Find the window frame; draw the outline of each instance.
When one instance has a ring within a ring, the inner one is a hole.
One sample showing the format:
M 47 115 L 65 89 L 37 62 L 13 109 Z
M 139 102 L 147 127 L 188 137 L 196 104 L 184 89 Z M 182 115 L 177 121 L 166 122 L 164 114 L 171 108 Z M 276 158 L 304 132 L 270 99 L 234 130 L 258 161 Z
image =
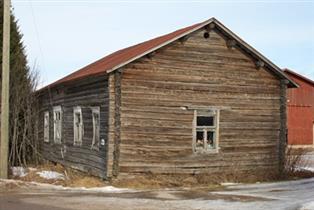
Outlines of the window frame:
M 192 142 L 192 148 L 194 153 L 218 153 L 220 148 L 219 147 L 219 130 L 220 114 L 220 110 L 218 109 L 195 109 L 194 111 L 193 126 L 192 137 L 193 135 Z M 214 117 L 212 126 L 197 126 L 197 116 Z M 201 132 L 199 131 L 203 132 L 203 144 L 203 149 L 197 148 L 196 145 L 197 136 L 197 132 Z M 209 132 L 213 132 L 214 139 L 213 140 L 214 147 L 213 148 L 209 148 L 207 143 L 205 144 L 204 142 L 208 140 L 207 139 L 208 135 L 206 134 Z
M 61 106 L 55 106 L 54 108 L 53 106 L 53 111 L 54 133 L 54 143 L 57 144 L 61 144 L 62 142 L 62 121 L 63 117 L 62 110 Z M 58 139 L 57 136 L 57 132 L 58 128 L 59 130 L 60 137 Z M 59 114 L 59 119 L 57 119 L 56 120 L 58 112 Z M 58 126 L 57 124 L 58 121 Z
M 91 149 L 99 150 L 100 146 L 100 107 L 91 107 L 92 115 L 93 130 L 93 134 L 92 141 Z M 98 114 L 98 128 L 97 130 L 96 124 L 95 117 L 94 119 L 94 114 Z M 98 136 L 98 141 L 96 138 Z M 96 135 L 97 132 L 98 135 Z
M 49 133 L 50 129 L 49 130 L 50 122 L 50 118 L 49 111 L 45 111 L 44 114 L 44 121 L 43 126 L 44 124 L 43 128 L 44 126 L 44 141 L 45 143 L 49 143 L 50 139 L 50 135 L 49 137 L 50 131 Z
M 84 133 L 84 126 L 83 119 L 82 108 L 79 106 L 77 106 L 73 108 L 73 145 L 76 146 L 82 146 Z M 77 114 L 79 114 L 79 126 L 77 126 Z

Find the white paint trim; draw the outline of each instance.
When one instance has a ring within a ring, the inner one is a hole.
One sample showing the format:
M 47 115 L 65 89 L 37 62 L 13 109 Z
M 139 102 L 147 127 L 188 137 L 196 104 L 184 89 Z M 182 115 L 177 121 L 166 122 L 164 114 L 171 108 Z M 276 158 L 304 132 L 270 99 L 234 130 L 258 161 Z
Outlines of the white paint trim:
M 80 106 L 78 106 L 73 108 L 73 141 L 74 139 L 73 144 L 75 146 L 82 146 L 82 144 L 84 133 L 83 119 L 82 110 Z M 77 125 L 77 114 L 79 114 L 79 125 Z
M 192 140 L 193 140 L 192 144 L 193 152 L 197 154 L 209 154 L 218 153 L 219 151 L 219 123 L 220 111 L 216 108 L 215 110 L 211 109 L 212 110 L 207 109 L 208 111 L 212 111 L 214 113 L 210 113 L 207 115 L 202 115 L 204 114 L 199 115 L 199 111 L 206 111 L 203 109 L 198 109 L 200 110 L 195 109 L 194 111 L 193 124 L 192 123 L 193 129 L 192 128 L 193 133 L 193 137 Z M 199 116 L 210 116 L 214 117 L 214 126 L 197 126 L 197 117 Z M 203 150 L 197 150 L 196 148 L 197 132 L 198 130 L 203 128 Z M 207 137 L 207 132 L 210 132 L 208 131 L 214 132 L 213 142 L 214 144 L 214 148 L 209 149 L 207 144 L 206 142 L 208 135 Z
M 50 129 L 49 127 L 50 125 L 50 120 L 49 111 L 45 111 L 44 114 L 44 142 L 48 143 L 50 139 L 50 131 L 49 133 Z
M 91 107 L 92 115 L 93 131 L 93 135 L 91 149 L 99 150 L 100 144 L 100 108 L 98 107 Z M 98 114 L 98 123 L 97 121 L 98 126 L 98 130 L 97 132 L 96 126 L 96 122 L 94 116 L 94 114 Z M 96 139 L 96 131 L 98 134 L 98 139 Z
M 54 133 L 54 143 L 59 144 L 61 144 L 62 140 L 62 121 L 63 117 L 62 114 L 62 110 L 61 106 L 56 106 L 54 107 L 53 108 L 53 113 L 54 131 L 53 129 Z M 58 125 L 57 123 L 56 115 L 59 111 L 60 115 L 60 119 L 58 121 Z M 57 135 L 57 130 L 59 130 L 60 137 L 58 140 Z M 58 129 L 57 127 L 58 126 Z

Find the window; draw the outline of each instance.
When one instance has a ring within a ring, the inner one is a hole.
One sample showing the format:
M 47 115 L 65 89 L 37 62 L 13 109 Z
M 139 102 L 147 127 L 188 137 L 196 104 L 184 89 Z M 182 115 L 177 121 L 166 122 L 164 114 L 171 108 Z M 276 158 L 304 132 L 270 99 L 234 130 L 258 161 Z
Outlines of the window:
M 219 134 L 218 136 L 219 128 L 219 114 L 220 114 L 219 110 L 195 110 L 194 113 L 193 134 L 193 148 L 194 152 L 218 152 L 218 146 Z
M 100 133 L 100 112 L 99 107 L 92 107 L 92 114 L 93 130 L 93 135 L 92 144 L 91 148 L 94 149 L 99 149 Z
M 49 112 L 47 111 L 45 112 L 44 113 L 44 142 L 49 142 Z
M 73 121 L 74 125 L 73 129 L 74 133 L 74 145 L 76 146 L 80 146 L 82 145 L 83 133 L 83 122 L 82 111 L 81 107 L 75 107 L 73 110 L 73 115 L 74 119 Z
M 61 144 L 62 132 L 62 111 L 61 106 L 57 106 L 53 108 L 54 127 L 54 142 L 58 144 Z

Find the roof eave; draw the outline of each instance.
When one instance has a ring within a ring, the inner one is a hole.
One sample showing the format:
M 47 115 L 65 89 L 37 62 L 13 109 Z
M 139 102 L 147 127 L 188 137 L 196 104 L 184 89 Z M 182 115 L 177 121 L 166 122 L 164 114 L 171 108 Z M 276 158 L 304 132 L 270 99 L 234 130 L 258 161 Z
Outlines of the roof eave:
M 291 74 L 306 82 L 307 83 L 312 84 L 310 85 L 314 86 L 314 81 L 298 73 L 297 73 L 294 71 L 287 68 L 285 68 L 284 67 L 283 72 L 287 74 Z
M 273 72 L 282 79 L 284 79 L 288 80 L 288 82 L 287 86 L 292 88 L 296 88 L 300 86 L 284 74 L 282 70 L 278 66 L 273 63 L 268 59 L 260 53 L 254 48 L 248 44 L 235 34 L 229 29 L 217 20 L 215 18 L 215 24 L 229 34 L 234 39 L 240 44 L 243 46 L 257 57 L 260 59 L 272 69 L 274 70 Z

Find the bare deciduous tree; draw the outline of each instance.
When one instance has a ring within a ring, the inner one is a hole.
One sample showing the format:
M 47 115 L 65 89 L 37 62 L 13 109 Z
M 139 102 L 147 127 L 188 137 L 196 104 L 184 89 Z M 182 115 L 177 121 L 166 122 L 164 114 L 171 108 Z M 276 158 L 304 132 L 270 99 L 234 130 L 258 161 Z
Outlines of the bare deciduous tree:
M 21 40 L 22 36 L 19 31 L 16 20 L 12 14 L 11 17 L 11 26 L 10 49 L 10 105 L 9 124 L 10 128 L 9 137 L 9 161 L 10 165 L 26 165 L 31 162 L 39 162 L 38 149 L 38 144 L 36 132 L 37 122 L 37 107 L 35 95 L 34 96 L 37 84 L 37 74 L 28 67 L 24 47 Z M 3 21 L 2 14 L 3 16 L 3 0 L 0 5 L 0 52 L 2 52 L 2 39 L 3 33 L 2 29 Z M 2 53 L 0 53 L 0 62 L 2 59 Z M 1 65 L 0 66 L 0 72 L 2 72 Z

